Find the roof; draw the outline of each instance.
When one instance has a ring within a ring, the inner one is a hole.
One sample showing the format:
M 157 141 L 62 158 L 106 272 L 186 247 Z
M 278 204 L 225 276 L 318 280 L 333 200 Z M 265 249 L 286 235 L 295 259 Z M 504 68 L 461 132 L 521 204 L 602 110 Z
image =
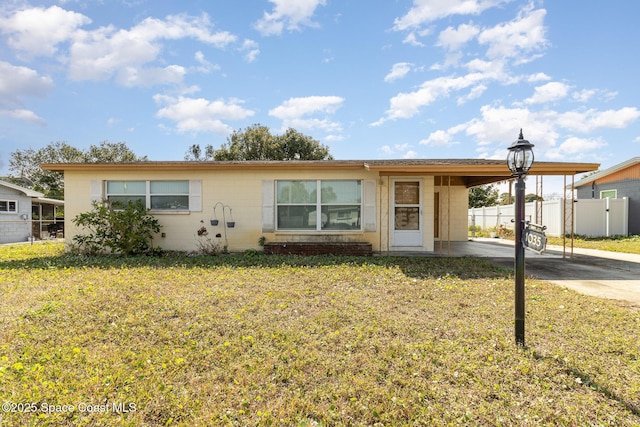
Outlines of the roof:
M 586 185 L 598 180 L 599 179 L 640 163 L 640 157 L 634 157 L 632 158 L 609 168 L 595 173 L 583 178 L 580 180 L 574 183 L 574 187 L 578 187 Z
M 3 186 L 20 192 L 24 194 L 25 196 L 35 198 L 44 196 L 44 194 L 27 188 L 23 187 L 4 181 L 0 181 L 0 186 Z
M 63 200 L 47 198 L 43 197 L 38 197 L 34 199 L 33 198 L 32 202 L 37 203 L 53 205 L 60 206 L 64 206 L 64 202 Z
M 150 170 L 160 171 L 191 170 L 210 170 L 243 169 L 251 170 L 284 168 L 289 169 L 342 169 L 346 170 L 363 169 L 376 171 L 382 176 L 386 175 L 401 176 L 422 175 L 459 177 L 456 182 L 469 187 L 503 181 L 512 177 L 505 160 L 479 159 L 397 159 L 395 160 L 322 160 L 308 161 L 304 160 L 286 161 L 208 161 L 204 162 L 182 161 L 157 161 L 106 163 L 69 163 L 41 164 L 42 169 L 60 172 L 73 171 L 98 171 Z M 600 164 L 592 163 L 535 162 L 530 172 L 533 175 L 572 175 L 597 170 Z

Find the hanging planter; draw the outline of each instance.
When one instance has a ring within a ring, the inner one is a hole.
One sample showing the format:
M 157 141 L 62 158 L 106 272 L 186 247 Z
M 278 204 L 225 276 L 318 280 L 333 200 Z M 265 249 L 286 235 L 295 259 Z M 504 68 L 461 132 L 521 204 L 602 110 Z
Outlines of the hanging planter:
M 233 219 L 232 211 L 231 207 L 228 207 L 229 211 L 229 216 L 230 218 L 228 222 L 227 220 L 227 227 L 230 228 L 234 228 L 235 226 L 235 222 Z
M 214 215 L 214 219 L 212 219 L 210 220 L 210 224 L 213 226 L 217 226 L 219 223 L 217 216 L 216 208 L 218 204 L 222 204 L 220 202 L 215 205 L 214 206 L 213 211 Z M 224 215 L 224 212 L 223 213 Z

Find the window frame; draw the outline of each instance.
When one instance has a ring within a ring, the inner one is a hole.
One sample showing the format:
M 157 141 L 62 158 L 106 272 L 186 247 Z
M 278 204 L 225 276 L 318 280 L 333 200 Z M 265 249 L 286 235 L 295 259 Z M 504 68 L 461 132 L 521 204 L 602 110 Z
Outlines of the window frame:
M 608 198 L 615 199 L 617 198 L 617 189 L 610 189 L 608 190 L 601 190 L 600 193 L 600 199 L 604 199 Z M 604 197 L 603 198 L 603 194 L 607 194 L 608 193 L 613 193 L 613 197 L 608 196 Z
M 149 180 L 143 180 L 134 179 L 130 180 L 106 180 L 104 184 L 104 193 L 106 201 L 110 201 L 110 197 L 135 197 L 142 198 L 144 201 L 145 208 L 152 212 L 162 213 L 175 212 L 190 212 L 192 208 L 191 195 L 192 186 L 191 181 L 182 179 L 178 180 L 167 179 Z M 164 208 L 152 208 L 152 197 L 159 196 L 163 197 L 168 196 L 175 196 L 186 197 L 187 208 Z M 151 182 L 187 182 L 187 193 L 151 193 Z M 109 182 L 137 182 L 143 182 L 145 186 L 145 193 L 133 193 L 129 194 L 116 192 L 110 193 L 109 190 Z
M 280 232 L 308 232 L 312 233 L 323 232 L 338 232 L 342 233 L 349 232 L 363 232 L 363 216 L 365 207 L 364 180 L 360 179 L 284 179 L 282 180 L 275 180 L 275 192 L 274 196 L 275 212 L 275 231 Z M 329 182 L 351 182 L 359 185 L 359 202 L 322 202 L 322 195 L 323 185 Z M 302 226 L 298 228 L 294 227 L 284 227 L 280 226 L 280 208 L 302 207 L 304 206 L 313 206 L 315 209 L 315 227 L 313 228 Z M 295 202 L 290 201 L 284 202 L 279 202 L 279 185 L 282 183 L 294 183 L 301 182 L 305 183 L 314 182 L 315 188 L 311 191 L 315 191 L 315 201 Z M 339 209 L 342 206 L 348 209 L 349 208 L 357 207 L 358 212 L 356 222 L 358 228 L 337 228 L 325 227 L 329 220 L 330 215 L 329 211 L 331 207 Z
M 0 202 L 2 202 L 6 203 L 6 209 L 2 209 L 1 208 L 0 213 L 7 214 L 14 214 L 18 213 L 18 200 L 10 199 L 0 199 Z M 13 204 L 13 209 L 11 209 L 11 204 Z

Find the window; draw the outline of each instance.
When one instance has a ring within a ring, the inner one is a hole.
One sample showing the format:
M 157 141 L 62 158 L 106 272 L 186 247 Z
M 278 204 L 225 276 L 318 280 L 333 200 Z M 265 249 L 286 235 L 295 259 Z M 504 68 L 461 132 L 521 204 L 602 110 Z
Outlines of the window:
M 609 190 L 601 191 L 600 194 L 600 199 L 612 198 L 613 199 L 617 198 L 617 190 L 613 189 L 615 190 Z
M 16 213 L 17 211 L 17 201 L 13 200 L 0 200 L 0 213 Z
M 358 180 L 337 180 L 333 181 L 307 180 L 299 181 L 277 181 L 276 189 L 277 217 L 277 229 L 282 230 L 313 230 L 317 231 L 330 230 L 361 230 L 362 194 L 362 182 Z
M 150 181 L 150 193 L 151 209 L 158 210 L 189 210 L 189 181 Z
M 106 186 L 106 196 L 108 201 L 124 203 L 141 201 L 145 207 L 154 210 L 158 210 L 175 211 L 173 210 L 185 211 L 189 211 L 190 189 L 190 182 L 186 180 L 172 181 L 107 181 Z
M 107 200 L 125 205 L 129 202 L 136 202 L 139 200 L 146 206 L 146 181 L 108 181 L 106 185 Z

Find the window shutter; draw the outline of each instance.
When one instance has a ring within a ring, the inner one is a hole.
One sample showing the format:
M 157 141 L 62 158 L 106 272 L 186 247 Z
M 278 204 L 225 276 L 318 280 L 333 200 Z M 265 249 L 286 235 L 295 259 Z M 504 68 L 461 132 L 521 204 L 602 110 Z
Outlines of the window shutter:
M 274 184 L 274 180 L 264 180 L 262 183 L 262 232 L 275 232 L 275 211 Z
M 103 199 L 103 181 L 99 180 L 91 180 L 90 183 L 90 199 L 92 203 L 95 202 L 101 202 Z
M 364 231 L 369 231 L 369 232 L 377 230 L 377 224 L 376 217 L 377 219 L 376 204 L 376 190 L 377 186 L 375 180 L 364 180 L 364 209 L 363 213 L 364 225 Z
M 189 180 L 189 211 L 195 211 L 202 212 L 202 180 Z

